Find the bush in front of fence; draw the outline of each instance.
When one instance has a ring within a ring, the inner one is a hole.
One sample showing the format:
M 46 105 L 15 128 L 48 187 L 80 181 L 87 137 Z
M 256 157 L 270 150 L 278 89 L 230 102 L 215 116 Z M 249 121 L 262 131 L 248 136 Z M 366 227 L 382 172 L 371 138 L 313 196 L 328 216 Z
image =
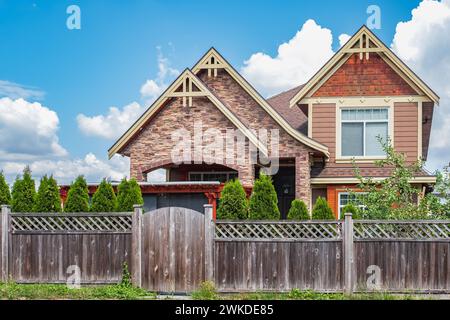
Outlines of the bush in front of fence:
M 309 214 L 308 209 L 304 201 L 299 199 L 294 199 L 291 204 L 291 208 L 289 210 L 287 217 L 290 220 L 307 220 L 311 219 Z
M 121 182 L 118 186 L 117 201 L 118 204 L 117 211 L 122 212 L 128 212 L 133 211 L 133 206 L 137 204 L 143 205 L 144 203 L 142 195 L 141 190 L 137 182 L 134 178 L 129 180 L 123 178 Z
M 111 212 L 116 211 L 117 205 L 117 199 L 112 186 L 111 183 L 106 181 L 104 178 L 97 189 L 92 198 L 91 212 Z
M 252 194 L 250 198 L 249 205 L 249 218 L 253 220 L 276 220 L 280 219 L 280 212 L 278 206 L 278 198 L 270 176 L 261 173 L 258 179 L 255 181 Z
M 15 181 L 13 186 L 11 204 L 13 212 L 33 212 L 35 201 L 36 196 L 35 183 L 31 176 L 31 171 L 28 166 L 24 168 L 22 179 L 18 176 Z
M 84 176 L 80 175 L 72 183 L 68 192 L 66 201 L 64 207 L 65 212 L 89 212 L 89 194 L 87 184 Z
M 9 205 L 11 201 L 11 196 L 9 187 L 4 176 L 3 171 L 0 171 L 0 205 Z
M 326 199 L 322 198 L 323 197 L 318 197 L 312 211 L 312 219 L 317 220 L 333 220 L 336 218 L 335 217 L 332 210 L 329 206 Z
M 33 211 L 38 212 L 61 212 L 61 202 L 60 198 L 59 189 L 56 181 L 52 176 L 48 177 L 45 174 L 41 179 L 37 194 Z
M 219 203 L 217 211 L 217 219 L 224 219 L 239 220 L 248 218 L 248 203 L 245 190 L 242 185 L 238 179 L 234 179 L 226 183 L 221 193 L 221 197 Z

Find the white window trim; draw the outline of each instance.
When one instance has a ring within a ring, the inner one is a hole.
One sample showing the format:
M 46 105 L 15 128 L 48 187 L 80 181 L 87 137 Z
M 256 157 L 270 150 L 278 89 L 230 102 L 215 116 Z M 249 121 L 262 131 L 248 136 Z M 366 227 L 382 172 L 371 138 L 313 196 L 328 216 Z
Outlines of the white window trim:
M 203 179 L 203 175 L 206 174 L 226 174 L 227 176 L 227 182 L 229 179 L 230 174 L 239 174 L 235 171 L 191 171 L 189 172 L 188 173 L 188 177 L 189 181 L 193 181 L 191 179 L 191 175 L 194 174 L 200 174 L 201 176 L 201 181 L 205 181 Z
M 342 156 L 341 143 L 342 135 L 342 124 L 341 117 L 343 109 L 377 109 L 384 108 L 388 109 L 388 134 L 392 144 L 394 143 L 394 102 L 390 101 L 386 102 L 385 100 L 380 101 L 378 100 L 368 101 L 366 105 L 359 104 L 353 105 L 351 104 L 343 106 L 336 106 L 336 163 L 348 163 L 354 161 L 361 163 L 367 162 L 368 163 L 378 160 L 386 159 L 386 156 Z M 382 122 L 379 120 L 370 120 L 369 122 Z M 357 122 L 363 122 L 362 120 Z
M 348 192 L 338 192 L 338 220 L 341 219 L 341 209 L 345 207 L 346 206 L 341 206 L 341 195 L 349 195 L 352 193 Z M 354 193 L 361 194 L 366 194 L 366 192 L 356 192 Z M 362 206 L 357 206 L 360 207 Z

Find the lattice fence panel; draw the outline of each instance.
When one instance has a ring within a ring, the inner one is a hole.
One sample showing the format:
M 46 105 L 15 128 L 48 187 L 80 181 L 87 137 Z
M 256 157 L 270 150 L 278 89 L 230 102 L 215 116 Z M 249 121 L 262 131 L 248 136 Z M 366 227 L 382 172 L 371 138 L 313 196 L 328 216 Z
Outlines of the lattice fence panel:
M 127 213 L 106 213 L 84 214 L 57 213 L 53 214 L 33 213 L 35 214 L 11 214 L 11 230 L 13 233 L 26 232 L 131 232 L 132 220 L 131 214 Z
M 389 239 L 422 240 L 448 239 L 450 240 L 450 221 L 428 221 L 406 222 L 367 222 L 369 221 L 362 222 L 354 221 L 354 240 Z
M 260 239 L 305 240 L 336 240 L 341 239 L 342 229 L 342 222 L 316 222 L 312 223 L 308 222 L 303 223 L 281 222 L 224 222 L 216 221 L 215 238 L 218 240 L 256 240 Z

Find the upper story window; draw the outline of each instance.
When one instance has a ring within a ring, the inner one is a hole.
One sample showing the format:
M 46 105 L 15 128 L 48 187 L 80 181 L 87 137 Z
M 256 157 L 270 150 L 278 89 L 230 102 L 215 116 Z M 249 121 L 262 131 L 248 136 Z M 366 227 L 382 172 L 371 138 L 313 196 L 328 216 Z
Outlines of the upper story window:
M 238 173 L 236 172 L 222 172 L 218 171 L 220 172 L 189 172 L 189 181 L 218 181 L 222 183 L 223 183 L 238 177 Z
M 347 109 L 343 108 L 341 112 L 341 155 L 349 157 L 360 157 L 381 156 L 385 155 L 377 138 L 379 135 L 385 142 L 388 136 L 389 118 L 388 108 L 352 108 Z

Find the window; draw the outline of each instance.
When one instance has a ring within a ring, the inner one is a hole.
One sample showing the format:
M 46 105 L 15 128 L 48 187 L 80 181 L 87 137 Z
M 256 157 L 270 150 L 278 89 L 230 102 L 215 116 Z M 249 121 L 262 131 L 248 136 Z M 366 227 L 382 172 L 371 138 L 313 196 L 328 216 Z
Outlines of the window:
M 378 136 L 386 140 L 388 136 L 388 108 L 358 109 L 351 108 L 353 109 L 341 109 L 341 155 L 344 156 L 356 157 L 361 156 L 383 156 L 384 153 L 380 144 L 377 139 Z
M 218 181 L 222 183 L 233 179 L 238 177 L 238 173 L 236 172 L 190 172 L 189 175 L 189 181 Z
M 341 214 L 344 214 L 344 212 L 341 212 L 342 210 L 347 204 L 352 203 L 352 204 L 360 209 L 364 210 L 365 206 L 361 204 L 360 197 L 364 196 L 365 193 L 361 193 L 353 194 L 345 192 L 346 193 L 339 193 L 338 198 L 339 198 L 339 202 L 338 209 L 339 218 L 341 218 Z

